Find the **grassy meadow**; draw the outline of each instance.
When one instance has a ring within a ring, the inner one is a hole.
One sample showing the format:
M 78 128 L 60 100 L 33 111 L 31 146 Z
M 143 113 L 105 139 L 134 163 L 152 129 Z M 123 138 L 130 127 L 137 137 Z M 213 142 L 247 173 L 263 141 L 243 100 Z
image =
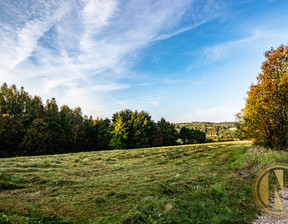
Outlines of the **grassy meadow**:
M 257 211 L 251 196 L 251 186 L 252 178 L 261 167 L 273 161 L 288 162 L 288 152 L 271 151 L 253 146 L 248 142 L 235 142 L 215 143 L 129 150 L 99 151 L 70 154 L 9 158 L 0 158 L 0 223 L 251 223 L 256 217 Z

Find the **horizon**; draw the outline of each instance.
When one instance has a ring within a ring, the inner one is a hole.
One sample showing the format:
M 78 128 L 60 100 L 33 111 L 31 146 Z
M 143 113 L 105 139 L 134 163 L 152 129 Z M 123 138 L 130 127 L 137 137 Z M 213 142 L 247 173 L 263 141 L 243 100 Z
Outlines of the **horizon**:
M 113 113 L 125 109 L 147 111 L 155 121 L 163 118 L 172 123 L 210 122 L 214 123 L 235 121 L 235 114 L 244 109 L 246 93 L 261 70 L 261 63 L 265 60 L 264 53 L 272 47 L 275 48 L 288 43 L 288 2 L 283 0 L 207 1 L 192 0 L 182 1 L 119 1 L 113 0 L 99 1 L 89 0 L 80 2 L 76 0 L 70 1 L 11 1 L 7 0 L 0 2 L 0 82 L 10 85 L 23 86 L 29 94 L 39 96 L 44 100 L 55 97 L 59 106 L 66 105 L 72 108 L 81 107 L 83 113 L 94 117 L 111 118 Z

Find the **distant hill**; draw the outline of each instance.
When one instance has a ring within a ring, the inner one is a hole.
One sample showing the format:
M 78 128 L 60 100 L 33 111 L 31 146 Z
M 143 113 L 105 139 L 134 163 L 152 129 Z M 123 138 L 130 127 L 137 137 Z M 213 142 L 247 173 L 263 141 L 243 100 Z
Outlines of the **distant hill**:
M 239 140 L 237 136 L 237 132 L 236 123 L 234 122 L 221 122 L 217 123 L 213 122 L 191 122 L 189 123 L 173 123 L 175 124 L 177 129 L 179 130 L 183 127 L 191 128 L 196 130 L 200 130 L 206 134 L 206 138 L 211 141 L 232 141 Z

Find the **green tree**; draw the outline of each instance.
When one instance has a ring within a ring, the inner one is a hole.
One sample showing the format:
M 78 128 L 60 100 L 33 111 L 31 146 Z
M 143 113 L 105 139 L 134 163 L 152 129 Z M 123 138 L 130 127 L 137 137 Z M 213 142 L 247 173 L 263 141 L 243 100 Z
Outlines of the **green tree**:
M 136 111 L 132 113 L 131 121 L 132 125 L 130 126 L 129 133 L 128 138 L 129 136 L 128 143 L 128 148 L 134 148 L 147 147 L 151 146 L 155 138 L 157 128 L 155 123 L 151 120 L 151 116 L 146 112 L 142 111 L 138 112 L 139 111 Z M 130 122 L 127 123 L 130 124 Z
M 171 124 L 171 123 L 166 121 L 164 118 L 161 118 L 161 120 L 157 122 L 158 127 L 161 129 L 163 138 L 163 145 L 175 145 L 177 142 L 178 137 L 178 133 L 176 129 L 175 125 Z
M 32 98 L 28 101 L 26 111 L 29 116 L 30 120 L 32 121 L 37 118 L 44 118 L 44 108 L 43 103 L 41 98 L 37 96 L 34 96 L 34 98 Z
M 110 145 L 109 147 L 111 136 L 110 129 L 111 125 L 111 121 L 110 120 L 106 118 L 107 119 L 98 119 L 94 121 L 95 126 L 96 124 L 97 130 L 97 149 L 100 150 L 105 150 L 109 149 Z
M 92 116 L 90 116 L 89 120 L 87 116 L 84 116 L 84 121 L 83 123 L 85 131 L 84 132 L 85 134 L 83 143 L 84 143 L 82 147 L 83 147 L 82 150 L 89 151 L 91 151 L 96 150 L 97 144 L 97 136 L 98 134 L 96 125 L 94 123 L 94 119 L 93 121 Z
M 119 113 L 112 124 L 112 126 L 113 130 L 111 131 L 112 137 L 110 142 L 110 146 L 114 149 L 123 149 L 127 148 L 126 141 L 127 143 L 128 135 L 128 129 L 123 121 L 123 119 Z
M 3 157 L 9 157 L 14 156 L 21 155 L 20 153 L 21 151 L 19 146 L 22 140 L 24 133 L 24 128 L 22 123 L 17 119 L 15 117 L 8 114 L 3 114 L 1 115 L 0 116 L 0 156 Z
M 73 117 L 72 121 L 72 125 L 73 141 L 74 151 L 82 151 L 86 149 L 83 146 L 84 139 L 86 134 L 85 130 L 84 121 L 82 114 L 82 111 L 80 107 L 76 107 L 72 112 Z
M 157 127 L 156 133 L 155 136 L 154 141 L 151 146 L 162 146 L 163 144 L 163 140 L 164 142 L 163 137 L 163 133 L 160 127 Z
M 235 114 L 235 122 L 236 126 L 235 137 L 236 137 L 241 140 L 245 139 L 245 134 L 243 132 L 243 111 L 241 112 L 239 112 Z
M 114 149 L 117 144 L 119 149 L 120 145 L 123 148 L 132 148 L 147 147 L 152 145 L 154 141 L 157 129 L 156 123 L 151 120 L 151 116 L 146 112 L 142 111 L 141 112 L 128 110 L 127 109 L 121 111 L 114 114 L 112 118 L 111 130 L 111 142 L 110 146 Z M 121 140 L 121 145 L 120 143 Z
M 47 100 L 46 103 L 44 110 L 44 122 L 48 124 L 49 132 L 51 136 L 52 140 L 52 148 L 54 153 L 63 153 L 64 151 L 64 146 L 65 142 L 64 137 L 64 131 L 61 124 L 62 124 L 57 103 L 55 98 L 50 99 L 52 100 Z
M 192 133 L 191 129 L 190 129 L 186 127 L 182 127 L 180 131 L 180 137 L 183 141 L 185 143 L 191 143 L 190 140 L 192 137 Z
M 199 130 L 192 130 L 192 140 L 194 140 L 194 143 L 205 143 L 206 141 L 206 137 L 205 133 Z
M 206 142 L 206 134 L 203 132 L 199 130 L 189 129 L 191 128 L 182 127 L 180 131 L 180 137 L 183 141 L 185 143 L 202 143 Z
M 50 136 L 48 125 L 41 119 L 36 118 L 33 122 L 32 122 L 26 131 L 24 137 L 20 146 L 22 153 L 20 154 L 25 155 L 35 155 L 50 154 L 52 153 L 51 134 Z
M 265 53 L 266 61 L 263 62 L 262 67 L 262 72 L 258 75 L 256 84 L 251 84 L 243 114 L 242 129 L 246 137 L 252 140 L 256 143 L 275 149 L 281 150 L 286 149 L 288 144 L 287 140 L 288 134 L 288 122 L 287 118 L 288 114 L 288 46 L 281 45 L 278 49 L 274 50 L 273 48 Z
M 82 111 L 80 107 L 76 107 L 75 109 L 70 109 L 67 105 L 63 105 L 61 108 L 59 115 L 60 117 L 60 124 L 61 128 L 63 131 L 63 140 L 65 144 L 65 152 L 71 152 L 84 151 L 88 143 L 87 142 L 85 138 L 86 134 L 86 128 L 89 133 L 88 134 L 88 135 L 93 135 L 94 130 L 92 131 L 93 127 L 91 130 L 91 125 L 93 125 L 93 121 L 92 121 L 87 118 L 83 119 Z M 92 145 L 86 150 L 91 150 L 91 147 L 95 147 Z M 91 136 L 89 137 L 91 141 Z
M 21 117 L 25 114 L 27 114 L 29 104 L 31 100 L 31 96 L 26 92 L 25 92 L 23 87 L 22 86 L 20 92 L 17 88 L 15 84 L 10 87 L 5 83 L 1 86 L 0 93 L 0 110 L 1 114 L 8 114 L 13 115 L 17 117 Z
M 67 105 L 63 105 L 61 108 L 60 113 L 61 126 L 63 130 L 64 145 L 65 145 L 63 153 L 64 152 L 68 152 L 72 150 L 73 148 L 74 141 L 72 129 L 73 121 L 73 112 Z

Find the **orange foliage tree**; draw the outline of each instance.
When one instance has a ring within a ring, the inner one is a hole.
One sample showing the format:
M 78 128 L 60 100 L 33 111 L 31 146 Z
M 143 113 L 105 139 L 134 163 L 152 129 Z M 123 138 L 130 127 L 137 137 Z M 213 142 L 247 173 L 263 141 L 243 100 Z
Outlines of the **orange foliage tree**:
M 242 117 L 242 130 L 246 138 L 253 140 L 256 143 L 278 150 L 283 150 L 288 148 L 288 72 L 288 46 L 282 45 L 275 50 L 273 48 L 265 53 L 266 61 L 264 61 L 261 67 L 262 71 L 257 78 L 257 84 L 252 84 L 249 91 Z

